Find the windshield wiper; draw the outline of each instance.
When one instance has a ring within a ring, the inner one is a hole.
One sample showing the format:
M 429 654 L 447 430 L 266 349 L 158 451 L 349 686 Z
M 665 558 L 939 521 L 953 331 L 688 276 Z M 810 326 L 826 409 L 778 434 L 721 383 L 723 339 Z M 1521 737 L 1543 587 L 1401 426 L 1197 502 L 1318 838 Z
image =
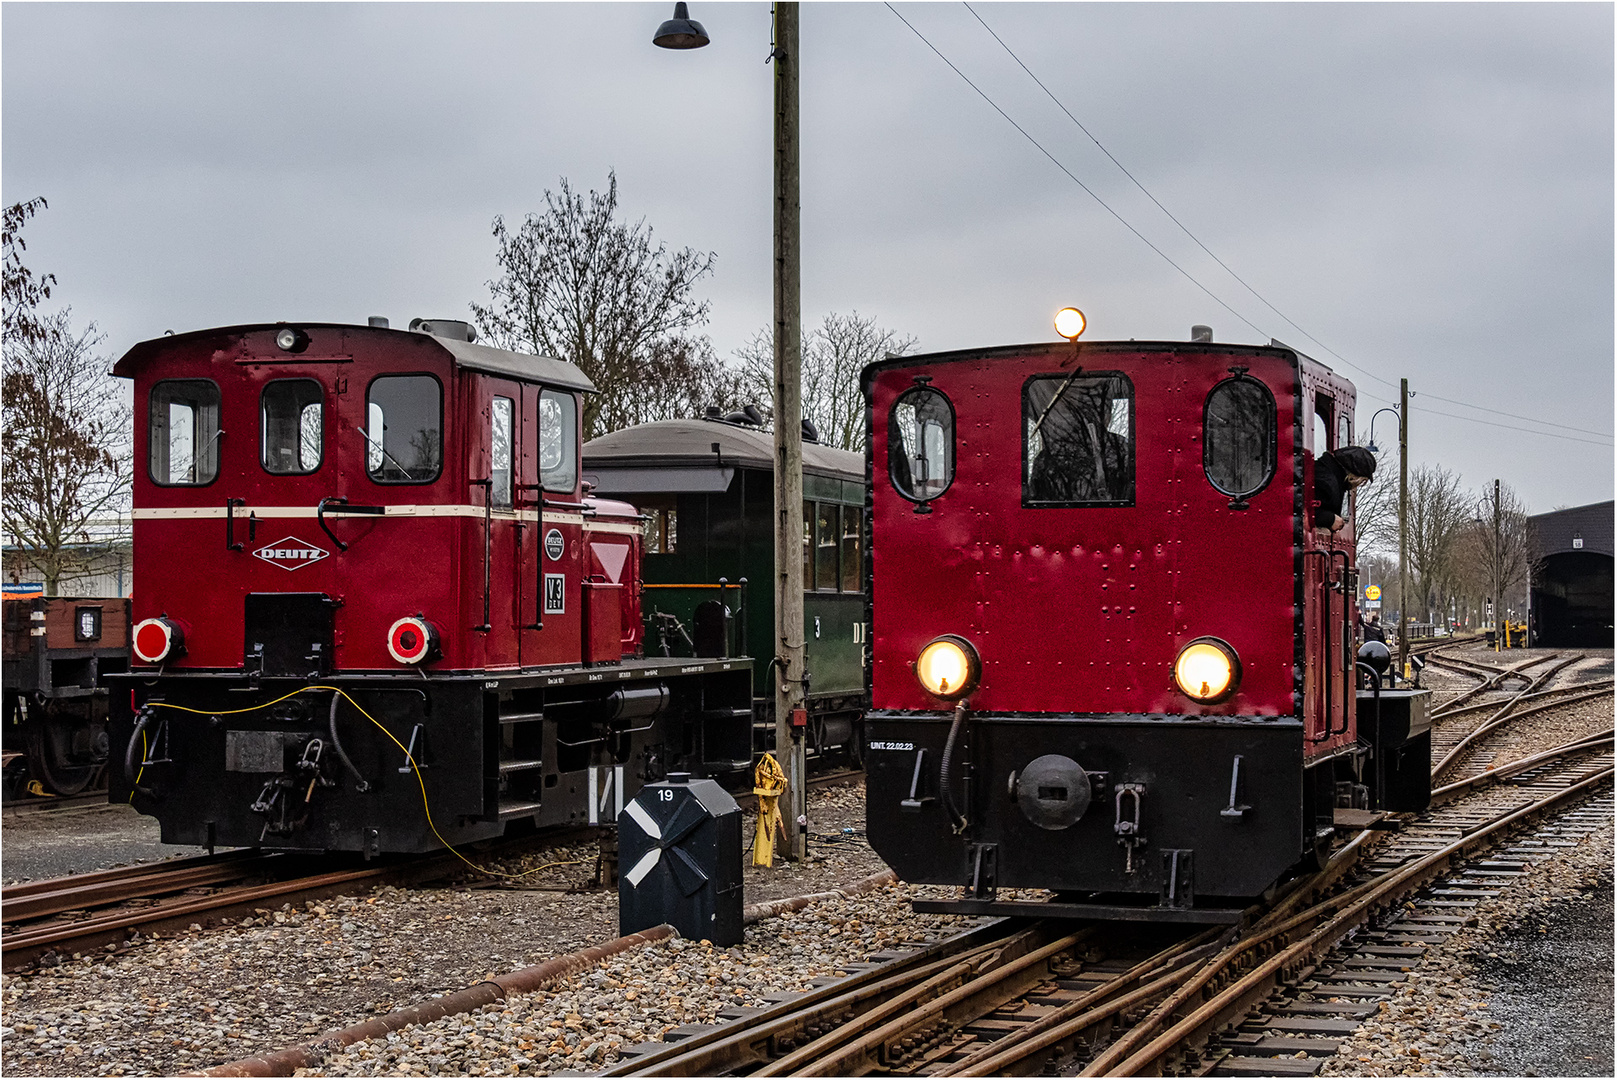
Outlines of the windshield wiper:
M 374 446 L 386 460 L 392 463 L 403 475 L 406 480 L 414 480 L 413 475 L 400 464 L 391 454 L 387 452 L 380 439 L 376 439 L 362 428 L 356 425 L 355 430 L 365 438 L 368 448 Z

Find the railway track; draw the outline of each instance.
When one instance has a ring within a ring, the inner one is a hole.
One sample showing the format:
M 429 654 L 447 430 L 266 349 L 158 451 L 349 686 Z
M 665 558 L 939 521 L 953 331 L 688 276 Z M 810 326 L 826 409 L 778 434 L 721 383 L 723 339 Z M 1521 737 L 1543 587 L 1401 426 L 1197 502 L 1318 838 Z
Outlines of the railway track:
M 10 972 L 45 960 L 50 953 L 62 954 L 114 947 L 143 933 L 170 933 L 213 920 L 239 920 L 288 903 L 302 903 L 382 885 L 417 885 L 473 869 L 449 851 L 363 862 L 356 858 L 239 849 L 220 853 L 8 886 L 0 894 L 0 967 Z M 477 853 L 477 861 L 485 862 L 543 845 L 566 844 L 605 834 L 598 828 L 577 828 L 522 837 Z M 847 782 L 863 775 L 858 770 L 836 769 L 810 779 L 815 787 Z M 748 793 L 738 801 L 756 800 Z
M 1401 829 L 1362 831 L 1340 849 L 1324 872 L 1294 882 L 1268 909 L 1251 908 L 1240 927 L 1190 931 L 1159 926 L 995 920 L 911 954 L 871 958 L 880 962 L 769 1008 L 729 1014 L 723 1027 L 688 1029 L 678 1042 L 633 1047 L 606 1075 L 930 1075 L 1308 1075 L 1393 992 L 1427 947 L 1463 926 L 1476 902 L 1497 892 L 1497 883 L 1610 819 L 1613 737 L 1606 732 L 1439 786 L 1431 810 L 1400 822 Z M 1491 720 L 1476 742 L 1529 713 L 1522 710 Z

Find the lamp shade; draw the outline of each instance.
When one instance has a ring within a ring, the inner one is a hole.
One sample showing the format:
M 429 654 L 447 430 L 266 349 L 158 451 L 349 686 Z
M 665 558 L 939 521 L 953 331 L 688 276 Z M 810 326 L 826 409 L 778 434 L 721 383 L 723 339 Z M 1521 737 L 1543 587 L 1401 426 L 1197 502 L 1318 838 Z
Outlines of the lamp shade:
M 689 18 L 686 2 L 677 2 L 673 18 L 662 23 L 653 38 L 654 44 L 660 47 L 672 49 L 692 49 L 706 46 L 710 40 L 701 24 Z

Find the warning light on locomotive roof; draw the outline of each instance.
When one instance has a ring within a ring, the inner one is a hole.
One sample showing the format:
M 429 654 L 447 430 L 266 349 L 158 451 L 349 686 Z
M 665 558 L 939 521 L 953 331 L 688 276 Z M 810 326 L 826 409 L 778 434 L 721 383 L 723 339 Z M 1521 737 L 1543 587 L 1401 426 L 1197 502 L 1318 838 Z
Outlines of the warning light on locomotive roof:
M 1202 704 L 1216 704 L 1233 694 L 1239 683 L 1240 667 L 1237 655 L 1232 647 L 1218 638 L 1204 637 L 1190 642 L 1180 652 L 1173 666 L 1173 679 L 1183 693 Z
M 1070 341 L 1075 341 L 1086 329 L 1087 321 L 1083 312 L 1075 307 L 1065 307 L 1056 314 L 1054 324 L 1059 335 Z
M 966 640 L 955 635 L 943 635 L 928 643 L 921 651 L 915 664 L 915 671 L 924 688 L 933 695 L 948 700 L 959 699 L 972 692 L 977 686 L 981 672 L 980 659 L 974 647 Z

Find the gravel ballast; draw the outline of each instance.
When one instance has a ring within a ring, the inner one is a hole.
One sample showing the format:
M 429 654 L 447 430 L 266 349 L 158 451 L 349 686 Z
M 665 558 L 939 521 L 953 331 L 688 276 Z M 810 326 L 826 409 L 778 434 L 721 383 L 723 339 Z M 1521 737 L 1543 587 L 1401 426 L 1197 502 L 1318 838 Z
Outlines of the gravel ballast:
M 242 923 L 143 942 L 119 954 L 72 958 L 33 974 L 0 977 L 0 1070 L 10 1075 L 159 1075 L 190 1071 L 303 1043 L 330 1031 L 618 936 L 615 892 L 575 891 L 594 872 L 595 847 L 591 844 L 548 850 L 501 863 L 511 873 L 543 866 L 515 888 L 489 885 L 393 889 L 260 914 Z M 682 1024 L 711 1022 L 730 1006 L 756 1006 L 878 952 L 955 931 L 964 920 L 912 913 L 909 898 L 934 891 L 899 884 L 857 899 L 830 899 L 747 928 L 744 944 L 729 950 L 680 939 L 624 954 L 544 990 L 360 1044 L 325 1058 L 320 1072 L 332 1075 L 539 1075 L 603 1067 L 624 1045 L 655 1038 Z M 1540 865 L 1477 910 L 1483 923 L 1428 953 L 1410 983 L 1374 1021 L 1381 1028 L 1347 1041 L 1325 1070 L 1336 1075 L 1503 1073 L 1513 1039 L 1532 1017 L 1506 1014 L 1506 983 L 1491 984 L 1485 962 L 1493 942 L 1545 921 L 1550 906 L 1569 900 L 1589 905 L 1609 925 L 1611 861 L 1610 829 Z M 813 859 L 768 871 L 747 867 L 745 899 L 749 904 L 831 889 L 886 869 L 863 841 L 863 788 L 843 787 L 812 792 Z M 1588 714 L 1524 739 L 1512 758 L 1612 724 L 1610 700 L 1590 703 Z M 1609 977 L 1602 997 L 1590 997 L 1603 1012 L 1610 1047 Z M 1538 953 L 1519 950 L 1508 954 L 1537 962 Z M 1383 1046 L 1395 1035 L 1401 1057 Z

